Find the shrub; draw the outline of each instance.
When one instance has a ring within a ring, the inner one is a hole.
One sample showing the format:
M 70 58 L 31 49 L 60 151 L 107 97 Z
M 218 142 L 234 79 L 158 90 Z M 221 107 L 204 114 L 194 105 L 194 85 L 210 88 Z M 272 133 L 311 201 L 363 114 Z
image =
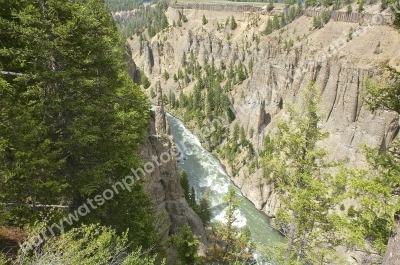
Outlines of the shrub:
M 204 14 L 203 13 L 202 22 L 203 26 L 204 25 L 208 23 L 208 21 Z
M 237 28 L 237 24 L 233 15 L 231 18 L 231 30 L 235 30 Z
M 352 13 L 352 7 L 353 6 L 349 5 L 347 7 L 347 13 Z
M 141 73 L 141 84 L 143 85 L 144 89 L 147 89 L 150 85 L 150 83 L 148 79 L 144 73 Z

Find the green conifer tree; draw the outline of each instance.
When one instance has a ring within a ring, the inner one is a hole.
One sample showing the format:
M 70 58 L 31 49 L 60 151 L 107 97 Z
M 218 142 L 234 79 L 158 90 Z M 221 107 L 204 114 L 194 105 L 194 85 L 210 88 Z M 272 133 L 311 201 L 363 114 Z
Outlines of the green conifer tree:
M 60 2 L 56 0 L 15 2 L 3 1 L 0 10 L 1 46 L 3 50 L 0 56 L 0 70 L 15 72 L 19 75 L 0 74 L 0 84 L 2 113 L 1 117 L 0 156 L 4 162 L 0 164 L 1 201 L 25 205 L 28 201 L 32 206 L 32 211 L 27 207 L 12 207 L 7 213 L 6 224 L 21 226 L 39 221 L 50 212 L 47 208 L 38 210 L 36 204 L 49 204 L 71 206 L 70 212 L 110 187 L 110 184 L 130 174 L 130 169 L 140 167 L 140 156 L 131 150 L 137 150 L 144 138 L 148 122 L 149 103 L 142 91 L 129 78 L 126 71 L 124 44 L 109 11 L 102 1 L 96 0 Z M 154 227 L 149 199 L 139 182 L 135 182 L 131 193 L 125 190 L 77 222 L 95 222 L 106 225 L 114 225 L 119 233 L 125 232 L 127 227 L 131 229 L 128 235 L 133 247 L 141 245 L 146 248 L 154 244 Z M 65 213 L 55 211 L 59 217 Z
M 230 26 L 231 30 L 235 30 L 237 28 L 237 24 L 235 20 L 234 16 L 232 16 L 230 22 Z
M 343 188 L 345 184 L 340 175 L 333 175 L 325 171 L 333 165 L 326 161 L 327 152 L 316 144 L 327 137 L 327 133 L 322 132 L 318 124 L 321 120 L 318 104 L 320 100 L 318 96 L 319 92 L 314 84 L 310 84 L 304 91 L 302 104 L 297 110 L 294 106 L 289 107 L 290 116 L 289 121 L 278 124 L 278 132 L 273 138 L 267 137 L 265 141 L 265 148 L 263 159 L 265 176 L 275 185 L 275 191 L 280 194 L 281 207 L 278 211 L 275 224 L 285 230 L 288 242 L 273 250 L 269 254 L 284 253 L 275 256 L 277 262 L 285 264 L 306 264 L 324 260 L 329 263 L 329 258 L 333 261 L 337 259 L 334 248 L 344 240 L 341 236 L 341 218 L 332 210 L 340 204 L 344 197 Z
M 171 237 L 171 241 L 173 246 L 174 246 L 178 253 L 178 258 L 181 263 L 186 265 L 193 264 L 198 264 L 196 263 L 199 259 L 197 251 L 199 244 L 198 240 L 194 236 L 191 227 L 186 223 L 181 229 L 180 233 Z
M 205 25 L 209 22 L 208 21 L 204 14 L 203 15 L 202 20 L 202 24 Z
M 187 173 L 183 168 L 180 172 L 180 183 L 182 188 L 184 192 L 184 196 L 187 202 L 190 204 L 190 186 L 188 177 Z

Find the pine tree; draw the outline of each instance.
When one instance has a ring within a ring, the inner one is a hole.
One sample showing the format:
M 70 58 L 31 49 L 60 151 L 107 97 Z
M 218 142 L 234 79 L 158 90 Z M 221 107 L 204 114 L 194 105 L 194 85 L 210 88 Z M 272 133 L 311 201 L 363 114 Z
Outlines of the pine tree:
M 239 134 L 240 128 L 238 123 L 235 123 L 233 130 L 233 135 L 232 139 L 234 143 L 235 142 L 236 143 L 239 139 Z
M 232 16 L 230 22 L 230 24 L 231 30 L 235 30 L 237 28 L 237 24 L 235 20 L 234 16 Z
M 52 0 L 38 1 L 19 1 L 17 5 L 5 0 L 6 6 L 0 8 L 1 45 L 3 49 L 1 56 L 1 70 L 16 72 L 22 75 L 0 75 L 1 105 L 2 106 L 0 152 L 3 162 L 0 166 L 1 201 L 25 205 L 28 200 L 32 206 L 32 211 L 27 207 L 14 207 L 9 210 L 7 224 L 20 226 L 38 221 L 50 211 L 36 209 L 36 204 L 60 204 L 76 207 L 108 188 L 113 183 L 130 173 L 130 168 L 140 166 L 140 156 L 131 150 L 137 150 L 144 138 L 148 122 L 148 102 L 142 91 L 131 81 L 126 73 L 127 66 L 124 62 L 125 53 L 123 43 L 112 18 L 103 2 L 95 0 L 67 2 Z M 125 232 L 127 227 L 131 228 L 128 236 L 135 246 L 148 247 L 154 243 L 152 213 L 148 198 L 139 182 L 132 187 L 133 193 L 122 192 L 111 201 L 104 204 L 81 221 L 117 225 L 117 233 Z M 18 36 L 17 42 L 12 36 Z
M 321 18 L 324 24 L 328 23 L 331 17 L 331 11 L 328 9 L 327 9 L 323 11 L 322 14 L 322 18 Z
M 124 264 L 131 265 L 153 265 L 156 261 L 156 257 L 141 252 L 140 248 L 132 252 L 125 251 L 130 242 L 126 236 L 119 236 L 113 229 L 95 224 L 90 225 L 83 225 L 57 237 L 50 238 L 45 244 L 43 248 L 31 257 L 23 253 L 19 254 L 13 263 L 14 265 L 37 264 L 74 264 L 101 265 L 110 264 L 106 261 L 120 259 L 121 252 L 124 252 Z M 165 262 L 160 263 L 165 265 Z
M 238 229 L 234 226 L 237 220 L 237 210 L 242 201 L 238 197 L 234 188 L 230 187 L 223 199 L 226 206 L 224 219 L 224 223 L 218 223 L 214 229 L 217 241 L 225 242 L 225 247 L 221 247 L 215 243 L 210 249 L 209 247 L 207 258 L 209 262 L 220 264 L 245 264 L 252 258 L 252 254 L 254 250 L 254 244 L 250 239 L 250 232 L 247 228 L 242 229 Z
M 269 3 L 267 7 L 267 11 L 269 12 L 273 10 L 274 8 L 274 0 L 269 0 Z
M 187 22 L 188 20 L 186 16 L 186 15 L 183 14 L 181 18 L 182 23 L 183 22 Z
M 251 58 L 248 64 L 248 66 L 250 74 L 254 73 L 253 72 L 254 63 L 252 58 Z
M 142 72 L 141 73 L 141 84 L 143 85 L 144 89 L 147 89 L 151 85 L 146 75 Z
M 188 176 L 185 170 L 183 168 L 180 172 L 180 184 L 184 192 L 184 196 L 187 202 L 190 204 L 190 186 Z
M 362 171 L 356 175 L 352 186 L 361 200 L 361 207 L 357 212 L 356 221 L 356 226 L 363 228 L 361 230 L 366 232 L 360 236 L 372 238 L 374 246 L 383 253 L 385 251 L 383 265 L 393 265 L 398 264 L 400 260 L 398 239 L 400 228 L 400 199 L 398 191 L 400 170 L 400 139 L 398 135 L 386 149 L 377 149 L 365 147 L 366 155 L 369 167 L 367 172 Z M 377 83 L 367 79 L 365 82 L 366 86 L 366 92 L 365 101 L 371 111 L 375 111 L 379 109 L 388 110 L 400 113 L 400 73 L 388 66 L 385 70 L 386 78 L 383 82 Z
M 190 226 L 186 223 L 181 229 L 180 233 L 171 237 L 171 241 L 173 246 L 174 246 L 178 253 L 178 260 L 183 264 L 197 264 L 198 259 L 197 251 L 199 244 L 198 240 L 194 237 Z
M 196 209 L 197 205 L 196 199 L 196 195 L 194 187 L 192 185 L 191 190 L 189 194 L 189 205 L 194 209 Z
M 289 111 L 290 115 L 289 121 L 278 124 L 278 133 L 272 137 L 267 137 L 265 141 L 265 148 L 263 156 L 264 171 L 265 175 L 275 186 L 275 190 L 280 196 L 281 207 L 278 211 L 275 222 L 277 226 L 287 231 L 288 242 L 278 247 L 279 251 L 273 250 L 269 254 L 285 253 L 274 257 L 281 263 L 288 264 L 294 262 L 301 264 L 315 263 L 324 259 L 328 264 L 330 259 L 335 260 L 335 250 L 327 251 L 334 248 L 343 240 L 338 233 L 340 226 L 336 221 L 342 219 L 331 209 L 335 209 L 344 197 L 342 188 L 345 183 L 336 175 L 332 175 L 325 171 L 333 165 L 326 161 L 327 154 L 324 149 L 319 148 L 317 143 L 329 135 L 321 131 L 319 124 L 321 120 L 319 113 L 319 92 L 314 84 L 311 84 L 304 90 L 302 104 L 299 108 L 301 112 L 290 106 Z
M 171 110 L 172 109 L 174 109 L 176 105 L 176 99 L 175 94 L 171 89 L 169 92 L 169 98 L 168 102 L 169 102 Z
M 246 136 L 245 131 L 243 126 L 240 126 L 240 138 L 239 136 L 240 140 L 240 142 L 243 146 L 244 145 L 247 139 L 246 140 Z
M 208 21 L 204 14 L 203 15 L 202 20 L 202 24 L 205 25 L 209 22 Z
M 273 30 L 276 30 L 280 28 L 279 17 L 275 14 L 273 17 L 273 21 L 272 26 Z
M 185 67 L 187 63 L 187 60 L 185 51 L 184 51 L 181 59 L 181 63 L 182 67 Z
M 240 61 L 237 67 L 237 76 L 238 82 L 239 84 L 243 82 L 247 77 L 246 75 L 246 71 L 245 67 Z
M 163 75 L 165 80 L 167 81 L 169 78 L 170 77 L 168 72 L 165 70 L 164 69 L 164 74 Z
M 273 21 L 270 19 L 268 19 L 266 27 L 263 32 L 266 35 L 268 35 L 272 33 L 274 29 L 273 25 Z
M 347 7 L 347 13 L 350 13 L 348 14 L 352 13 L 352 7 L 353 6 L 349 5 Z
M 363 11 L 364 9 L 364 0 L 360 0 L 359 2 L 358 11 L 359 13 Z
M 202 221 L 204 226 L 205 226 L 210 222 L 211 218 L 211 214 L 210 203 L 209 199 L 203 196 L 200 201 L 200 203 L 198 207 L 198 211 L 197 213 L 200 218 Z

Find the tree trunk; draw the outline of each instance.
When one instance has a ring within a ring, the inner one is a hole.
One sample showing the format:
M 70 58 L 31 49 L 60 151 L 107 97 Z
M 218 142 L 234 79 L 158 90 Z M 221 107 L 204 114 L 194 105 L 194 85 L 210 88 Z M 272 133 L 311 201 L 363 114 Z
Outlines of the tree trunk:
M 384 256 L 382 265 L 396 265 L 400 264 L 400 216 L 397 215 L 395 219 L 396 227 L 392 232 L 390 237 L 389 240 L 386 251 Z
M 285 255 L 285 264 L 290 264 L 290 257 L 292 250 L 295 234 L 295 228 L 296 214 L 294 213 L 292 213 L 292 218 L 289 229 L 289 234 L 288 243 Z

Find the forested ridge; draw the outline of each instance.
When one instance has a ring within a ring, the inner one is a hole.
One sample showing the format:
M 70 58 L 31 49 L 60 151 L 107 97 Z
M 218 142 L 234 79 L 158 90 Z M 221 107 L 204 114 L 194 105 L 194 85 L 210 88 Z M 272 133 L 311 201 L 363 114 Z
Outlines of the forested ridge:
M 134 0 L 130 1 L 122 0 L 104 0 L 111 12 L 125 11 L 128 11 L 139 8 L 141 6 L 145 3 L 147 2 L 150 3 L 151 1 Z
M 133 35 L 140 35 L 143 40 L 146 36 L 153 37 L 159 32 L 164 29 L 168 26 L 168 21 L 165 14 L 169 4 L 169 1 L 165 0 L 161 0 L 159 1 L 153 1 L 146 5 L 139 3 L 135 9 L 130 12 L 116 12 L 113 16 L 118 25 L 121 32 L 125 38 L 129 38 Z

